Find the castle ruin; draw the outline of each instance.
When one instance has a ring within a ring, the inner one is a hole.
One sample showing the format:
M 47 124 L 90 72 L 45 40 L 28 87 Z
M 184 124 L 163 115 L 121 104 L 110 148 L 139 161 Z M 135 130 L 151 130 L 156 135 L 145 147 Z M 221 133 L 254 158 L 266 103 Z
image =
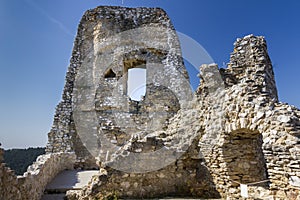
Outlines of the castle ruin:
M 227 69 L 219 69 L 216 64 L 207 64 L 200 67 L 200 84 L 194 94 L 190 88 L 188 75 L 184 65 L 179 42 L 176 32 L 168 16 L 161 8 L 150 8 L 98 7 L 85 13 L 79 25 L 61 102 L 57 107 L 52 128 L 48 135 L 47 153 L 39 158 L 22 177 L 16 177 L 2 163 L 0 170 L 1 199 L 40 199 L 46 185 L 59 172 L 67 168 L 99 169 L 99 174 L 90 181 L 89 185 L 81 190 L 67 192 L 68 199 L 94 199 L 102 195 L 113 193 L 122 198 L 189 197 L 206 198 L 241 199 L 241 184 L 248 187 L 249 199 L 300 199 L 300 110 L 287 104 L 279 103 L 272 65 L 268 55 L 266 42 L 264 37 L 249 35 L 236 41 Z M 132 68 L 146 70 L 145 95 L 139 100 L 132 100 L 128 92 L 129 72 Z

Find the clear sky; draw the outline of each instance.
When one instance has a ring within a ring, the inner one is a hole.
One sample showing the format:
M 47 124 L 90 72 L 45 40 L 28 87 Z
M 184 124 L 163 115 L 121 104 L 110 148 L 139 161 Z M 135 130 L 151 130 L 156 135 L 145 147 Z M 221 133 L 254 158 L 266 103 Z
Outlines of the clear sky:
M 220 66 L 228 62 L 230 53 L 233 49 L 233 44 L 237 37 L 242 37 L 251 33 L 265 36 L 268 43 L 269 53 L 273 63 L 280 100 L 300 107 L 300 66 L 299 62 L 300 54 L 300 0 L 253 0 L 249 1 L 233 0 L 125 0 L 86 0 L 0 0 L 0 98 L 0 141 L 4 148 L 22 148 L 32 146 L 45 146 L 47 139 L 47 134 L 51 127 L 55 108 L 60 100 L 64 84 L 65 75 L 71 54 L 73 43 L 76 33 L 78 24 L 85 10 L 101 5 L 115 5 L 133 7 L 141 6 L 154 7 L 160 7 L 166 10 L 176 29 L 192 38 L 204 47 L 216 63 Z

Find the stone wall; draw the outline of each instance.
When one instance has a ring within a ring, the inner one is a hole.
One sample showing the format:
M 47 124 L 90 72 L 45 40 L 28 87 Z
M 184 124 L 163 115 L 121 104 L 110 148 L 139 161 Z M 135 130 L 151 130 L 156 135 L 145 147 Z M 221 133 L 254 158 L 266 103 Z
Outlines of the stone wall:
M 47 184 L 61 171 L 67 169 L 72 169 L 75 162 L 75 155 L 71 153 L 56 153 L 52 154 L 41 155 L 37 158 L 36 162 L 29 166 L 27 172 L 25 172 L 23 176 L 16 176 L 13 170 L 5 166 L 5 164 L 1 162 L 0 165 L 0 199 L 7 200 L 23 200 L 27 199 L 34 200 L 39 200 L 41 197 Z M 0 153 L 0 159 L 1 161 L 3 151 L 1 148 Z
M 214 92 L 212 88 L 221 81 L 217 76 L 210 77 L 208 72 L 218 72 L 217 65 L 202 66 L 201 70 L 202 74 L 201 84 L 197 92 L 198 101 L 201 105 L 200 110 L 204 119 L 211 119 L 203 122 L 203 128 L 206 136 L 201 138 L 199 145 L 215 184 L 222 197 L 240 198 L 240 183 L 249 184 L 266 180 L 266 182 L 254 185 L 268 190 L 268 195 L 274 195 L 281 199 L 294 199 L 299 198 L 299 146 L 300 142 L 299 109 L 279 102 L 278 101 L 272 65 L 267 52 L 266 42 L 263 37 L 257 37 L 250 35 L 237 40 L 228 68 L 220 70 L 225 87 L 218 87 Z M 216 126 L 215 118 L 219 118 L 220 126 Z
M 197 140 L 195 140 L 185 154 L 181 156 L 178 160 L 159 170 L 145 173 L 130 173 L 117 170 L 107 166 L 101 167 L 99 176 L 95 176 L 89 185 L 81 191 L 68 191 L 67 195 L 69 199 L 94 199 L 106 196 L 106 195 L 115 194 L 120 198 L 129 199 L 134 198 L 139 199 L 143 198 L 174 197 L 190 197 L 213 198 L 221 197 L 218 192 L 206 167 L 202 166 L 198 154 L 199 149 L 197 146 Z M 149 147 L 149 145 L 144 144 L 145 147 Z M 147 164 L 149 165 L 154 164 L 149 162 Z

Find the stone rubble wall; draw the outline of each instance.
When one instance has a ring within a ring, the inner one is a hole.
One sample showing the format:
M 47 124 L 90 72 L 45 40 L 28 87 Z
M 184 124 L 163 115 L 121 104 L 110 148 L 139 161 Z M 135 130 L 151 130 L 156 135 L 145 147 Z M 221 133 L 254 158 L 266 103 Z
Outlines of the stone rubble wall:
M 118 197 L 125 198 L 150 198 L 167 196 L 200 197 L 205 198 L 220 197 L 215 185 L 206 167 L 201 165 L 202 158 L 199 155 L 199 149 L 198 144 L 200 136 L 204 135 L 198 121 L 201 120 L 196 101 L 191 100 L 190 105 L 186 106 L 186 109 L 182 109 L 173 117 L 170 120 L 165 131 L 161 130 L 150 135 L 142 136 L 134 140 L 129 141 L 125 147 L 116 156 L 111 158 L 118 161 L 123 159 L 127 160 L 126 166 L 130 167 L 134 167 L 133 162 L 130 158 L 130 154 L 126 154 L 125 151 L 143 153 L 152 152 L 156 151 L 165 146 L 171 150 L 176 154 L 180 155 L 178 159 L 173 161 L 167 166 L 160 168 L 155 171 L 144 173 L 128 173 L 113 169 L 110 163 L 101 163 L 100 175 L 93 178 L 88 187 L 84 188 L 81 192 L 75 191 L 68 191 L 67 195 L 69 199 L 92 199 L 105 194 L 115 193 Z M 148 162 L 141 163 L 141 168 L 145 168 L 151 165 L 160 165 L 154 159 Z M 162 153 L 160 162 L 171 158 Z
M 212 183 L 212 178 L 205 167 L 200 165 L 200 160 L 198 155 L 199 149 L 197 145 L 198 143 L 198 138 L 194 138 L 193 142 L 188 149 L 179 159 L 165 167 L 157 170 L 145 173 L 131 173 L 119 171 L 107 166 L 100 169 L 100 174 L 94 177 L 91 181 L 88 186 L 81 191 L 68 191 L 67 195 L 69 199 L 73 200 L 94 199 L 110 194 L 115 194 L 120 198 L 134 198 L 138 199 L 143 198 L 152 198 L 172 196 L 181 197 L 192 197 L 211 198 L 220 197 L 218 193 L 215 189 L 216 186 Z M 139 141 L 140 148 L 145 149 L 149 149 L 150 145 L 145 142 Z M 175 138 L 179 136 L 175 134 L 167 136 Z M 150 165 L 154 163 L 147 162 L 146 165 Z M 152 148 L 156 146 L 152 144 Z M 160 139 L 166 139 L 165 137 Z
M 30 166 L 28 167 L 27 172 L 25 172 L 23 176 L 16 176 L 13 170 L 5 166 L 5 163 L 0 162 L 0 200 L 40 200 L 46 186 L 58 173 L 66 169 L 72 169 L 76 158 L 74 153 L 54 153 L 52 154 L 47 154 L 39 156 L 35 162 Z M 0 148 L 0 161 L 3 155 L 3 150 Z
M 279 199 L 293 199 L 300 198 L 299 175 L 299 168 L 300 121 L 299 109 L 279 102 L 276 89 L 272 65 L 267 52 L 266 43 L 263 37 L 257 37 L 250 35 L 237 40 L 227 69 L 220 70 L 226 88 L 219 87 L 215 93 L 210 89 L 219 82 L 219 78 L 213 78 L 202 72 L 202 78 L 197 93 L 200 110 L 204 119 L 209 119 L 203 123 L 204 132 L 209 135 L 201 138 L 199 144 L 200 150 L 204 155 L 206 164 L 210 170 L 218 190 L 223 198 L 240 198 L 240 192 L 239 183 L 245 184 L 267 180 L 270 181 L 252 186 L 263 188 L 260 190 L 252 189 L 252 197 L 257 197 L 265 194 L 269 198 L 275 197 Z M 203 65 L 200 71 L 218 71 L 217 67 L 213 65 Z M 216 126 L 216 119 L 221 117 L 220 126 Z

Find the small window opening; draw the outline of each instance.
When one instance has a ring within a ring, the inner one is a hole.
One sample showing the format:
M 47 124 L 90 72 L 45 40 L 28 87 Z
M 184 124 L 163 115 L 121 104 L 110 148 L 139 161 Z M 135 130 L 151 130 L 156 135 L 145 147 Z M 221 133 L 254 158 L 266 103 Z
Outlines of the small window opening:
M 105 73 L 104 78 L 115 78 L 116 76 L 116 75 L 112 69 L 110 69 Z
M 133 100 L 137 101 L 141 101 L 143 97 L 146 93 L 146 69 L 140 68 L 132 68 L 128 70 L 128 76 L 127 87 L 128 85 L 127 91 L 127 95 Z

